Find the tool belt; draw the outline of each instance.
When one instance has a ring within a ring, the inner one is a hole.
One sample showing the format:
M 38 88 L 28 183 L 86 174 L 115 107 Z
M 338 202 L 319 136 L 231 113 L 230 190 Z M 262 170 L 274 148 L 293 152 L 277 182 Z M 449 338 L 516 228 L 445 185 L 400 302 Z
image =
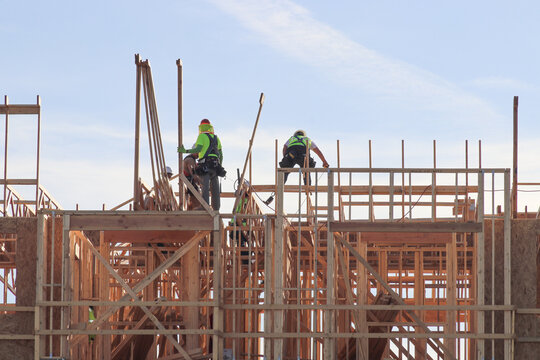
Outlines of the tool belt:
M 208 174 L 209 170 L 214 170 L 217 175 L 221 177 L 226 176 L 226 171 L 221 165 L 216 157 L 207 157 L 199 160 L 198 164 L 195 170 L 196 174 L 202 176 Z

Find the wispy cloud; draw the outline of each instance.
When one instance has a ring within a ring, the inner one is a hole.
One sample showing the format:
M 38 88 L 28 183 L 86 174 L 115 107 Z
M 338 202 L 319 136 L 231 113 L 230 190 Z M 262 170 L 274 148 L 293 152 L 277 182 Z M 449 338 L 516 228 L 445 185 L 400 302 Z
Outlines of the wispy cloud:
M 305 64 L 325 70 L 338 80 L 358 87 L 377 96 L 383 96 L 401 99 L 405 101 L 414 101 L 425 108 L 464 113 L 476 118 L 482 118 L 498 116 L 489 104 L 473 94 L 468 93 L 437 75 L 407 63 L 387 57 L 356 42 L 332 27 L 313 18 L 307 9 L 288 0 L 208 0 L 223 11 L 233 16 L 247 28 L 257 33 L 268 44 L 277 50 Z

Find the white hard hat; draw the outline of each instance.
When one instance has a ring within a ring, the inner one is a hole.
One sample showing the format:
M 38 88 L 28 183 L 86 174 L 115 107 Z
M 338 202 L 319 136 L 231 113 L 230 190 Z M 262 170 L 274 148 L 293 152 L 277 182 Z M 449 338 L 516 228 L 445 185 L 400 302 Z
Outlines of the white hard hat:
M 173 173 L 172 169 L 168 166 L 166 166 L 166 173 L 167 175 L 171 175 L 172 177 Z

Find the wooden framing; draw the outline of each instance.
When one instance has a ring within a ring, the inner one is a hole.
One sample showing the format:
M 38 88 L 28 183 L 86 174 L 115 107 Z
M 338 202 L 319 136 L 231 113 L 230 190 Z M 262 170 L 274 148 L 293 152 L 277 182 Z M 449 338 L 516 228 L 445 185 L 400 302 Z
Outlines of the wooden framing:
M 311 186 L 283 184 L 285 168 L 276 171 L 276 184 L 251 186 L 257 191 L 276 192 L 276 214 L 264 214 L 250 196 L 245 213 L 218 214 L 207 206 L 204 211 L 85 211 L 41 210 L 37 217 L 36 306 L 9 306 L 9 312 L 30 312 L 33 317 L 33 333 L 0 335 L 0 339 L 19 339 L 33 342 L 35 359 L 48 355 L 85 359 L 111 359 L 145 353 L 145 359 L 222 359 L 229 354 L 241 357 L 324 359 L 366 359 L 380 353 L 382 357 L 417 359 L 472 359 L 486 356 L 486 341 L 504 346 L 504 358 L 510 359 L 515 345 L 514 316 L 531 310 L 514 308 L 511 297 L 511 206 L 510 169 L 426 169 L 404 168 L 372 168 L 365 168 L 300 169 L 316 179 Z M 486 267 L 487 221 L 502 225 L 503 278 L 493 285 L 505 294 L 502 302 L 487 302 Z M 494 214 L 495 198 L 486 197 L 486 172 L 491 174 L 503 188 L 504 214 Z M 503 321 L 504 330 L 497 332 L 486 326 L 486 314 L 493 312 Z M 17 222 L 0 221 L 0 233 L 18 233 Z M 96 319 L 90 324 L 88 306 L 96 308 Z M 3 288 L 18 290 L 4 279 Z M 17 264 L 7 261 L 2 266 L 16 268 Z

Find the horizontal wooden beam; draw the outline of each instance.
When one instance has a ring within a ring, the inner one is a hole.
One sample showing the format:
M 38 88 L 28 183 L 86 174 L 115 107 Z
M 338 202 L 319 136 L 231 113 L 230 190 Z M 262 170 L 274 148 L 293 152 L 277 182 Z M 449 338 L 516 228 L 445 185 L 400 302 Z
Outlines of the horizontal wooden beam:
M 497 168 L 308 168 L 278 168 L 277 171 L 280 172 L 298 173 L 300 171 L 305 172 L 307 171 L 313 173 L 363 173 L 367 174 L 372 173 L 391 173 L 399 174 L 403 173 L 422 174 L 456 174 L 454 173 L 463 174 L 477 174 L 483 171 L 485 173 L 498 173 L 502 174 L 511 169 Z
M 401 223 L 402 222 L 371 222 L 353 221 L 341 222 L 335 221 L 331 223 L 331 230 L 335 232 L 395 232 L 428 233 L 476 233 L 482 231 L 482 224 L 480 223 L 469 222 L 465 223 L 451 222 Z
M 162 243 L 166 244 L 171 243 L 183 243 L 191 239 L 194 235 L 194 231 L 164 230 L 139 230 L 135 231 L 123 230 L 109 230 L 104 232 L 104 238 L 106 242 L 115 243 Z
M 12 185 L 36 185 L 37 183 L 37 179 L 9 179 L 3 180 L 5 179 L 0 179 L 0 185 L 5 185 L 3 184 Z
M 458 195 L 462 195 L 476 193 L 478 192 L 478 186 L 473 186 L 437 185 L 435 188 L 435 195 L 456 195 L 456 189 Z M 431 185 L 416 185 L 411 187 L 407 186 L 393 186 L 393 193 L 395 196 L 400 195 L 421 195 L 432 196 Z M 369 185 L 364 185 L 342 186 L 334 186 L 334 192 L 338 192 L 341 196 L 352 195 L 369 195 L 370 193 Z M 376 195 L 388 195 L 390 192 L 390 186 L 384 185 L 373 185 L 371 194 Z M 253 185 L 252 188 L 257 192 L 275 192 L 275 185 Z M 328 192 L 328 186 L 312 186 L 307 186 L 308 190 L 313 192 L 317 189 L 318 192 Z M 284 188 L 284 192 L 299 192 L 299 186 L 295 185 L 286 185 Z M 306 190 L 306 186 L 302 186 L 303 191 Z
M 26 115 L 39 114 L 40 109 L 40 105 L 38 104 L 18 104 L 10 105 L 0 104 L 0 114 L 19 114 Z
M 102 215 L 71 215 L 70 222 L 70 230 L 214 230 L 214 223 L 213 218 L 209 215 L 166 215 L 146 214 L 134 213 L 136 214 Z
M 413 244 L 443 244 L 451 242 L 452 238 L 452 233 L 438 233 L 416 232 L 407 232 L 403 233 L 395 232 L 363 232 L 360 237 L 361 241 L 370 244 L 388 245 Z

